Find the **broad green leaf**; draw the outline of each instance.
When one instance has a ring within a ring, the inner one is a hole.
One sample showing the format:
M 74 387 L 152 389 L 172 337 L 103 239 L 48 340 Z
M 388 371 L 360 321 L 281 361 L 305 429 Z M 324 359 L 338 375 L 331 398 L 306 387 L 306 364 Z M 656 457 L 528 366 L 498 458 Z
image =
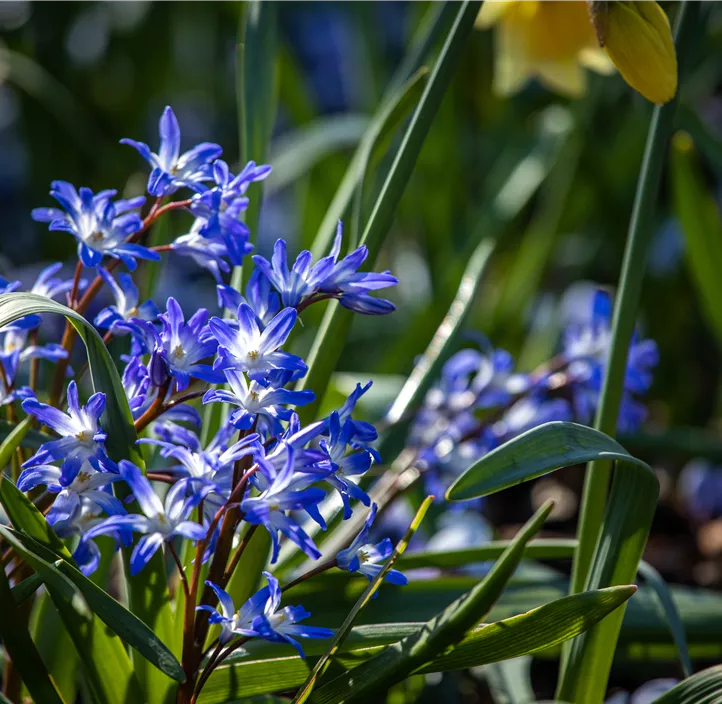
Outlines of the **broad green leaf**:
M 718 345 L 722 347 L 722 306 L 718 273 L 722 264 L 722 220 L 714 196 L 710 191 L 703 178 L 691 138 L 685 133 L 678 133 L 672 141 L 671 180 L 674 209 L 685 237 L 685 253 L 687 264 L 703 310 L 711 330 L 716 338 Z
M 339 650 L 350 631 L 358 615 L 376 593 L 397 559 L 403 554 L 411 539 L 418 529 L 435 497 L 429 496 L 423 501 L 404 536 L 397 544 L 392 553 L 384 563 L 382 568 L 375 576 L 361 597 L 354 606 L 335 635 L 328 649 L 317 662 L 303 686 L 293 699 L 294 704 L 302 704 L 308 699 L 312 692 L 318 677 L 323 676 L 326 666 Z
M 596 458 L 632 463 L 646 472 L 652 473 L 646 464 L 630 456 L 621 445 L 604 434 L 582 425 L 564 422 L 550 422 L 528 431 L 490 452 L 466 470 L 447 491 L 447 500 L 460 501 L 485 496 L 544 475 L 558 469 L 585 463 Z
M 419 671 L 424 672 L 469 668 L 479 665 L 518 657 L 539 652 L 560 644 L 586 631 L 626 601 L 637 591 L 634 585 L 608 588 L 565 597 L 520 615 L 481 627 L 473 632 L 452 650 L 449 654 L 438 657 L 431 663 L 422 667 Z
M 693 669 L 689 653 L 684 626 L 681 620 L 678 609 L 671 592 L 667 584 L 657 570 L 650 564 L 642 560 L 639 565 L 639 573 L 655 592 L 670 629 L 679 654 L 679 658 L 682 669 L 686 677 L 691 676 Z
M 168 649 L 149 628 L 145 623 L 89 579 L 68 561 L 62 560 L 49 561 L 55 557 L 51 551 L 22 534 L 0 527 L 0 533 L 18 550 L 23 550 L 23 557 L 36 569 L 40 572 L 46 581 L 59 578 L 72 584 L 83 596 L 86 603 L 101 620 L 126 643 L 135 649 L 146 659 L 175 680 L 183 681 L 184 675 L 180 664 Z
M 699 672 L 684 680 L 660 697 L 654 700 L 654 704 L 719 704 L 722 690 L 722 665 L 718 665 Z
M 523 556 L 524 547 L 539 530 L 554 505 L 549 501 L 525 525 L 487 575 L 473 588 L 444 609 L 415 633 L 394 644 L 362 665 L 338 677 L 319 689 L 314 698 L 314 702 L 328 704 L 337 702 L 368 701 L 430 662 L 452 645 L 456 645 L 489 611 L 494 603 L 500 596 Z
M 34 700 L 40 704 L 64 704 L 61 696 L 50 677 L 44 664 L 30 635 L 27 622 L 15 604 L 7 577 L 4 570 L 0 568 L 0 602 L 3 606 L 3 615 L 0 621 L 0 638 L 16 669 Z
M 390 228 L 395 211 L 402 196 L 434 117 L 440 105 L 467 37 L 471 31 L 481 3 L 467 1 L 460 5 L 456 16 L 416 108 L 412 115 L 389 171 L 362 234 L 360 244 L 367 246 L 369 253 L 368 262 L 373 263 Z M 298 409 L 302 424 L 313 418 L 341 354 L 344 341 L 349 330 L 352 314 L 339 306 L 335 301 L 328 304 L 323 321 L 308 358 L 309 371 L 298 387 L 313 389 L 316 394 L 316 402 Z
M 554 422 L 537 427 L 504 444 L 470 467 L 448 490 L 447 499 L 462 500 L 487 495 L 565 467 L 597 460 L 615 461 L 617 465 L 607 511 L 604 518 L 601 537 L 592 561 L 592 567 L 585 591 L 632 582 L 636 575 L 651 523 L 659 491 L 657 478 L 646 464 L 630 456 L 619 443 L 599 432 L 577 424 Z M 568 659 L 564 661 L 558 698 L 574 701 L 584 692 L 597 692 L 604 689 L 614 650 L 604 646 L 604 642 L 616 642 L 623 616 L 623 609 L 619 609 L 601 624 L 571 643 Z
M 281 136 L 272 142 L 268 159 L 269 163 L 274 167 L 264 185 L 266 194 L 273 193 L 295 182 L 309 171 L 316 164 L 332 153 L 357 145 L 367 130 L 370 120 L 368 116 L 349 113 L 319 117 L 315 121 L 292 132 Z
M 142 456 L 136 444 L 137 436 L 121 379 L 111 357 L 100 336 L 92 325 L 79 314 L 48 298 L 30 293 L 11 293 L 0 296 L 0 327 L 29 314 L 52 313 L 62 315 L 74 326 L 86 347 L 90 374 L 94 391 L 106 393 L 106 408 L 101 422 L 108 436 L 104 446 L 112 460 L 127 459 L 144 469 Z M 173 618 L 169 603 L 164 566 L 158 554 L 145 569 L 133 578 L 128 578 L 131 610 L 142 620 L 165 642 L 172 642 Z M 173 686 L 173 681 L 140 657 L 134 665 L 149 703 L 162 702 Z M 13 523 L 17 529 L 24 531 L 41 542 L 37 527 Z M 12 492 L 9 482 L 2 480 L 0 484 L 0 496 Z M 106 637 L 102 633 L 93 637 L 100 638 Z

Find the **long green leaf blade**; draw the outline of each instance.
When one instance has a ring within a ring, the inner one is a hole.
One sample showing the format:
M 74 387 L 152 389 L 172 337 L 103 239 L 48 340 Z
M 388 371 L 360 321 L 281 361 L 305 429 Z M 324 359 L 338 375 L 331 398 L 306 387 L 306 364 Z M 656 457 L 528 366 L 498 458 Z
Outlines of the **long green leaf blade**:
M 654 701 L 654 704 L 718 704 L 721 700 L 720 692 L 722 692 L 722 664 L 706 669 L 684 680 Z

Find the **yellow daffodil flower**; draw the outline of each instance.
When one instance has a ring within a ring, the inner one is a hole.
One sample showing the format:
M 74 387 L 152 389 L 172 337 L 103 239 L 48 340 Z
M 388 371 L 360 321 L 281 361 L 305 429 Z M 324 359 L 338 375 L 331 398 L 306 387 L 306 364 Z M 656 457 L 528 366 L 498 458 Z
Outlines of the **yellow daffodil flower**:
M 483 5 L 476 22 L 476 27 L 483 28 L 497 25 L 494 89 L 502 95 L 514 94 L 531 78 L 535 78 L 554 91 L 573 97 L 581 96 L 586 90 L 586 68 L 605 74 L 612 73 L 615 65 L 628 83 L 653 103 L 667 102 L 676 93 L 677 69 L 673 42 L 667 16 L 655 1 L 649 0 L 634 2 L 618 0 L 588 3 L 581 0 L 487 0 Z

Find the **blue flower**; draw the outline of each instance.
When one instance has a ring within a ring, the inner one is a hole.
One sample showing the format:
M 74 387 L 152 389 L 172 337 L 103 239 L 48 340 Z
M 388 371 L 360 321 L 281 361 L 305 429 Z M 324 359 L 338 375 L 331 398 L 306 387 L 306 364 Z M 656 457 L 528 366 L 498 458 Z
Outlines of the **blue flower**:
M 137 574 L 149 561 L 163 543 L 179 536 L 194 540 L 204 539 L 207 530 L 198 523 L 188 520 L 191 513 L 203 497 L 213 487 L 204 487 L 187 498 L 189 480 L 178 481 L 168 492 L 164 502 L 157 496 L 148 480 L 134 464 L 122 459 L 118 466 L 121 475 L 131 489 L 143 513 L 109 517 L 86 533 L 86 538 L 91 539 L 101 535 L 126 529 L 143 534 L 133 551 L 130 561 L 131 576 Z
M 312 255 L 310 251 L 302 251 L 290 270 L 287 261 L 287 249 L 286 242 L 281 238 L 275 243 L 273 257 L 270 263 L 263 257 L 259 255 L 254 255 L 253 259 L 257 267 L 267 278 L 279 293 L 284 306 L 297 307 L 300 303 L 318 290 L 322 282 L 331 274 L 334 264 L 333 257 L 325 257 L 311 267 Z
M 78 256 L 85 266 L 94 267 L 99 265 L 104 255 L 122 260 L 131 271 L 136 267 L 135 258 L 158 261 L 161 257 L 158 253 L 136 244 L 127 242 L 128 238 L 142 229 L 143 224 L 139 215 L 133 211 L 143 205 L 144 197 L 125 200 L 111 201 L 118 191 L 107 190 L 94 194 L 89 188 L 81 187 L 79 193 L 70 183 L 55 180 L 51 185 L 50 195 L 60 203 L 65 211 L 52 208 L 39 208 L 32 211 L 32 218 L 40 222 L 48 222 L 50 231 L 64 231 L 73 235 L 78 241 Z
M 211 143 L 202 143 L 180 155 L 180 146 L 181 136 L 178 121 L 171 107 L 166 107 L 159 121 L 160 145 L 159 153 L 152 152 L 147 144 L 129 139 L 121 139 L 120 144 L 126 144 L 135 148 L 146 161 L 153 167 L 148 182 L 148 191 L 151 195 L 159 197 L 171 194 L 184 186 L 198 191 L 203 188 L 201 184 L 211 178 L 211 163 L 221 155 L 222 149 L 219 145 Z
M 186 324 L 181 307 L 172 296 L 167 302 L 167 312 L 159 315 L 162 323 L 162 329 L 159 336 L 160 345 L 158 352 L 167 365 L 169 373 L 175 378 L 178 391 L 187 388 L 191 377 L 212 383 L 218 383 L 224 380 L 223 374 L 202 361 L 213 356 L 216 350 L 217 344 L 207 325 L 209 315 L 207 309 L 198 309 Z
M 374 503 L 361 531 L 348 548 L 339 552 L 337 556 L 337 566 L 341 569 L 352 573 L 358 572 L 366 576 L 371 582 L 381 570 L 384 563 L 393 552 L 391 540 L 387 538 L 375 545 L 369 544 L 369 534 L 377 512 L 377 505 Z M 399 571 L 392 569 L 384 576 L 387 582 L 402 586 L 408 583 L 407 578 Z
M 85 406 L 80 407 L 76 382 L 71 381 L 67 388 L 68 414 L 64 413 L 58 409 L 40 402 L 35 398 L 26 398 L 21 405 L 25 411 L 59 434 L 61 438 L 43 444 L 34 456 L 23 464 L 23 468 L 34 467 L 56 460 L 62 460 L 63 483 L 67 485 L 75 478 L 84 462 L 89 462 L 93 469 L 100 471 L 104 469 L 112 471 L 116 468 L 105 454 L 103 444 L 107 434 L 98 426 L 99 419 L 105 409 L 105 393 L 96 393 L 91 396 Z
M 227 164 L 220 159 L 213 164 L 213 176 L 217 186 L 193 196 L 190 209 L 200 220 L 201 224 L 198 231 L 201 236 L 213 240 L 221 240 L 225 245 L 231 263 L 235 265 L 241 264 L 244 256 L 253 250 L 248 241 L 250 232 L 246 224 L 241 220 L 242 214 L 247 208 L 249 201 L 244 194 L 252 182 L 265 179 L 271 170 L 269 166 L 258 167 L 251 161 L 236 178 L 230 173 Z
M 299 357 L 278 349 L 284 344 L 296 322 L 297 314 L 293 308 L 285 308 L 275 316 L 261 333 L 255 313 L 245 302 L 238 307 L 238 325 L 236 330 L 220 318 L 211 318 L 209 324 L 212 334 L 218 342 L 218 355 L 213 368 L 231 368 L 248 373 L 252 379 L 263 379 L 267 372 L 275 369 L 306 372 L 307 367 Z
M 316 451 L 317 459 L 312 465 L 301 470 L 305 473 L 318 475 L 322 480 L 328 483 L 339 492 L 344 504 L 344 519 L 350 518 L 352 514 L 350 503 L 352 499 L 359 500 L 367 506 L 371 503 L 367 493 L 349 478 L 362 475 L 370 468 L 373 455 L 365 445 L 360 446 L 360 451 L 348 453 L 349 446 L 359 449 L 359 444 L 353 442 L 355 427 L 350 420 L 341 426 L 338 413 L 332 412 L 329 421 L 330 437 L 328 441 L 324 439 L 320 441 L 320 450 Z
M 203 224 L 203 220 L 197 219 L 194 223 L 190 232 L 177 238 L 171 245 L 172 251 L 182 256 L 190 256 L 199 266 L 208 269 L 219 284 L 222 280 L 221 272 L 229 272 L 231 267 L 225 260 L 229 253 L 225 243 L 221 241 L 209 240 L 201 235 L 199 231 Z
M 301 509 L 313 509 L 325 496 L 324 491 L 318 488 L 304 488 L 311 482 L 299 480 L 294 471 L 294 449 L 286 446 L 286 462 L 279 471 L 269 462 L 256 458 L 260 469 L 252 479 L 261 492 L 258 496 L 248 496 L 241 502 L 241 509 L 244 513 L 246 522 L 256 525 L 262 525 L 269 531 L 273 543 L 272 564 L 277 560 L 280 547 L 279 532 L 286 536 L 314 560 L 321 555 L 311 538 L 285 512 Z
M 229 594 L 210 581 L 205 582 L 216 594 L 221 608 L 220 612 L 207 605 L 198 606 L 197 610 L 210 611 L 209 623 L 220 624 L 222 628 L 219 640 L 222 645 L 230 642 L 235 636 L 258 637 L 271 642 L 284 642 L 293 646 L 302 658 L 306 656 L 296 638 L 333 638 L 333 631 L 325 628 L 299 625 L 301 621 L 312 615 L 300 606 L 288 606 L 279 610 L 282 594 L 278 581 L 271 573 L 263 572 L 269 584 L 246 601 L 239 611 L 235 613 L 235 607 Z
M 100 329 L 113 329 L 117 321 L 125 321 L 131 318 L 139 318 L 145 320 L 154 320 L 159 312 L 157 307 L 153 301 L 149 300 L 139 304 L 139 291 L 132 278 L 129 274 L 119 273 L 117 282 L 108 271 L 99 267 L 97 271 L 111 290 L 115 299 L 115 305 L 111 305 L 101 310 L 95 317 L 94 324 Z
M 278 295 L 271 287 L 270 281 L 260 270 L 255 269 L 250 277 L 245 290 L 245 298 L 240 292 L 228 285 L 217 285 L 218 304 L 230 311 L 236 312 L 242 303 L 249 305 L 255 315 L 259 326 L 262 330 L 269 324 L 280 310 L 280 304 Z
M 377 439 L 378 434 L 373 425 L 367 422 L 353 419 L 351 416 L 359 399 L 372 387 L 372 381 L 369 381 L 364 387 L 357 383 L 355 388 L 341 407 L 337 411 L 339 422 L 342 426 L 349 422 L 353 429 L 353 434 L 359 441 L 366 442 L 372 442 Z
M 238 407 L 229 419 L 238 429 L 247 429 L 261 419 L 268 429 L 268 434 L 271 438 L 281 433 L 280 420 L 286 421 L 290 419 L 292 411 L 283 405 L 304 405 L 313 401 L 316 395 L 311 391 L 292 391 L 287 389 L 266 387 L 255 381 L 248 384 L 244 374 L 233 369 L 225 369 L 224 373 L 231 390 L 219 389 L 211 389 L 203 396 L 203 403 L 218 402 L 228 403 Z
M 323 281 L 319 287 L 319 291 L 330 294 L 338 298 L 342 306 L 354 311 L 364 314 L 379 315 L 391 313 L 395 310 L 395 306 L 388 301 L 371 297 L 370 292 L 398 284 L 398 279 L 388 272 L 378 273 L 362 273 L 357 271 L 369 255 L 366 245 L 362 245 L 338 262 L 342 241 L 342 226 L 339 222 L 334 243 L 330 257 L 333 263 L 332 269 Z
M 68 521 L 83 501 L 90 504 L 92 508 L 105 511 L 109 515 L 126 513 L 121 502 L 108 491 L 103 489 L 121 478 L 119 474 L 103 471 L 99 472 L 89 467 L 81 469 L 72 479 L 62 473 L 61 468 L 50 465 L 37 465 L 23 470 L 18 479 L 17 488 L 25 492 L 44 484 L 50 493 L 56 494 L 53 504 L 47 516 L 48 522 L 52 525 L 59 521 Z

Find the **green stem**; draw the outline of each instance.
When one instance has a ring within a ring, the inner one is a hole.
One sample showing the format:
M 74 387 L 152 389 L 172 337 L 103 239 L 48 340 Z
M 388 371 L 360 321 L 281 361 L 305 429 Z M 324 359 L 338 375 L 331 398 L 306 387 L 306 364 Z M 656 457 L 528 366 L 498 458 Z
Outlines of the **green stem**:
M 665 105 L 655 107 L 649 130 L 631 218 L 612 324 L 612 336 L 608 363 L 594 427 L 611 436 L 615 434 L 626 372 L 628 352 L 634 331 L 663 167 L 673 129 L 679 93 L 679 89 L 675 98 Z M 612 469 L 611 462 L 595 461 L 587 469 L 578 528 L 579 547 L 576 553 L 572 572 L 571 593 L 579 593 L 584 589 L 601 527 Z M 685 1 L 680 4 L 675 30 L 675 42 L 680 67 L 690 45 L 699 10 L 699 3 Z

